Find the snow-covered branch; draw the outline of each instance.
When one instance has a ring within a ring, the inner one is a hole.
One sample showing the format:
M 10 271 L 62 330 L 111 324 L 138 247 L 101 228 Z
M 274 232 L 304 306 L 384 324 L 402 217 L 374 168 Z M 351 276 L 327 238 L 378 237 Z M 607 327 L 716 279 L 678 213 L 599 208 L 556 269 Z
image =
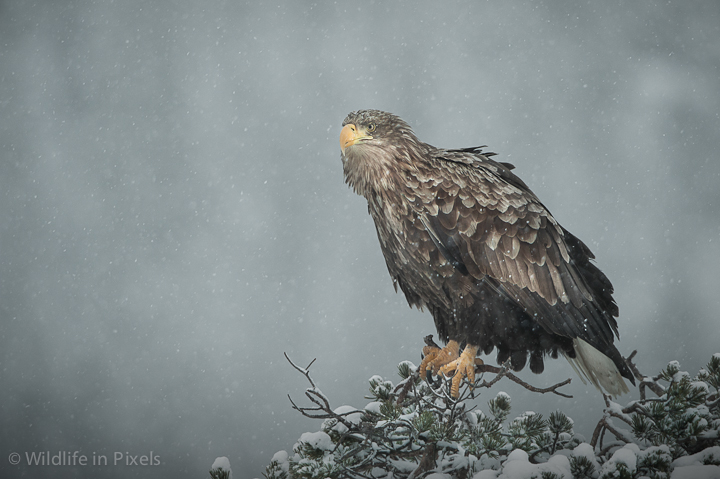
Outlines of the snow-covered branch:
M 307 417 L 323 419 L 319 431 L 303 433 L 291 452 L 279 451 L 264 473 L 267 479 L 324 478 L 423 478 L 435 473 L 454 478 L 519 477 L 610 479 L 649 477 L 669 479 L 674 469 L 689 467 L 701 477 L 720 477 L 720 354 L 716 354 L 704 369 L 694 377 L 680 370 L 677 362 L 672 362 L 654 378 L 643 377 L 650 390 L 662 392 L 658 398 L 643 398 L 623 406 L 606 399 L 606 407 L 589 443 L 574 431 L 572 420 L 560 411 L 552 412 L 546 420 L 541 414 L 527 412 L 510 420 L 511 398 L 500 391 L 488 402 L 485 411 L 471 403 L 478 389 L 497 384 L 498 378 L 510 377 L 504 367 L 485 370 L 497 376 L 490 381 L 479 380 L 473 385 L 465 384 L 456 400 L 448 394 L 448 379 L 443 377 L 435 387 L 420 379 L 416 366 L 406 361 L 397 366 L 401 380 L 396 384 L 380 376 L 370 378 L 371 401 L 362 408 L 343 406 L 332 408 L 330 399 L 322 393 L 310 375 L 310 364 L 303 368 L 288 360 L 310 383 L 305 395 L 313 405 L 301 408 L 291 399 L 292 407 Z M 544 389 L 527 387 L 534 392 L 553 392 L 566 382 Z M 604 441 L 606 431 L 615 437 L 615 441 Z

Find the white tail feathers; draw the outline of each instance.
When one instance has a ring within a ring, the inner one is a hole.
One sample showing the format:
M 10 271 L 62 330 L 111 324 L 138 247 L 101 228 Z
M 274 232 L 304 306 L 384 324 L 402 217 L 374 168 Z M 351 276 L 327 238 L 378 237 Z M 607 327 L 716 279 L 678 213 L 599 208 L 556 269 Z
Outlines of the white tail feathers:
M 575 358 L 566 357 L 584 384 L 587 384 L 586 379 L 595 386 L 598 390 L 603 391 L 614 397 L 630 392 L 618 369 L 611 359 L 583 340 L 576 337 L 573 341 L 574 349 L 576 354 Z

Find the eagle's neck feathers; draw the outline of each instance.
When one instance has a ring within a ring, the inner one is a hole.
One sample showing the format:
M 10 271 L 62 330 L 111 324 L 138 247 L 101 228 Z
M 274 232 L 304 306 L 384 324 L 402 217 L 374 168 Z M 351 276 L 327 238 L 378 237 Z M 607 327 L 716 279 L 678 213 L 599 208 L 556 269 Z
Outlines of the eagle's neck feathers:
M 377 145 L 370 142 L 353 146 L 342 159 L 346 183 L 358 194 L 369 200 L 379 196 L 383 201 L 393 197 L 398 197 L 407 186 L 405 180 L 409 173 L 414 172 L 418 169 L 413 163 L 410 149 L 404 145 L 392 144 Z

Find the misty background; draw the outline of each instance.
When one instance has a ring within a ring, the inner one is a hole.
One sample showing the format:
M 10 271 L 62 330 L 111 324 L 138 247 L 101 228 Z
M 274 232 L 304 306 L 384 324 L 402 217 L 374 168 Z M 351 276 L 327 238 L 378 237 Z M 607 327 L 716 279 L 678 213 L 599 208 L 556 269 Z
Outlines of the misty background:
M 287 394 L 303 406 L 306 381 L 284 360 L 283 351 L 303 367 L 315 358 L 312 377 L 334 405 L 364 406 L 369 377 L 376 374 L 397 382 L 396 364 L 405 359 L 419 364 L 423 336 L 436 333 L 429 313 L 409 309 L 403 296 L 394 292 L 364 199 L 353 194 L 343 182 L 338 138 L 342 121 L 350 110 L 377 108 L 401 115 L 422 140 L 440 147 L 490 146 L 533 189 L 562 225 L 586 242 L 615 286 L 623 354 L 639 349 L 636 362 L 643 373 L 653 375 L 673 359 L 693 375 L 720 347 L 718 276 L 720 269 L 720 2 L 549 1 L 543 2 L 286 2 L 98 1 L 0 1 L 0 474 L 4 477 L 205 477 L 216 456 L 228 456 L 236 478 L 260 477 L 275 451 L 290 450 L 301 434 L 321 426 L 291 409 Z M 522 378 L 541 388 L 572 376 L 568 399 L 535 395 L 503 381 L 476 399 L 481 409 L 500 390 L 511 393 L 515 416 L 528 409 L 546 415 L 559 408 L 575 420 L 575 431 L 589 438 L 604 408 L 600 395 L 577 378 L 565 360 L 555 360 L 540 377 L 523 370 Z M 159 466 L 45 467 L 26 465 L 25 452 L 79 451 L 87 455 L 159 455 Z M 8 463 L 12 452 L 23 455 L 19 466 Z

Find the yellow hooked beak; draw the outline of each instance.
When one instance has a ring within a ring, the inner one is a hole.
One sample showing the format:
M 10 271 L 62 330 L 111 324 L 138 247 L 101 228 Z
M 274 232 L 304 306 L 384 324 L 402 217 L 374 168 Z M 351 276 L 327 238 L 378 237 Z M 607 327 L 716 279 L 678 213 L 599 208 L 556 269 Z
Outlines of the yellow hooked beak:
M 348 124 L 343 127 L 340 136 L 340 143 L 343 154 L 346 148 L 357 143 L 362 140 L 372 139 L 373 137 L 369 135 L 362 129 L 357 128 L 354 124 Z

